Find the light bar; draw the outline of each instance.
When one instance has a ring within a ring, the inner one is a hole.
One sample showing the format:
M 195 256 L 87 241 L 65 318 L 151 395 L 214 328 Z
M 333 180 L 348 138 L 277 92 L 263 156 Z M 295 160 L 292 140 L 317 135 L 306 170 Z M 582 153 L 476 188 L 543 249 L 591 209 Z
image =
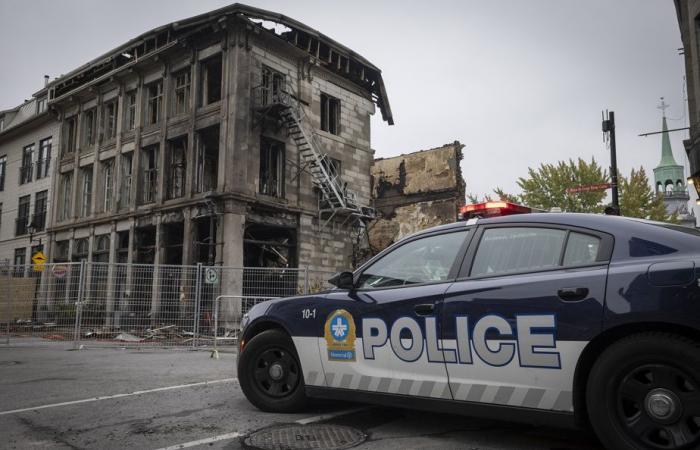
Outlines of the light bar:
M 531 208 L 513 203 L 502 201 L 489 201 L 480 203 L 467 205 L 461 208 L 462 219 L 467 219 L 474 216 L 490 217 L 526 213 L 532 212 Z

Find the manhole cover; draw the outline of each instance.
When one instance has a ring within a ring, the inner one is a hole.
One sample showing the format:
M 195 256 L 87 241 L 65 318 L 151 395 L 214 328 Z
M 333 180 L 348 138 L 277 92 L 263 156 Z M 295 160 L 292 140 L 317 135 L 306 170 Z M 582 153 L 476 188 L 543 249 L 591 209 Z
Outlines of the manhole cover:
M 337 450 L 351 448 L 365 441 L 367 436 L 359 430 L 347 426 L 319 424 L 305 425 L 297 425 L 293 424 L 270 427 L 253 433 L 244 440 L 244 444 L 250 448 L 266 450 L 291 450 L 320 449 Z

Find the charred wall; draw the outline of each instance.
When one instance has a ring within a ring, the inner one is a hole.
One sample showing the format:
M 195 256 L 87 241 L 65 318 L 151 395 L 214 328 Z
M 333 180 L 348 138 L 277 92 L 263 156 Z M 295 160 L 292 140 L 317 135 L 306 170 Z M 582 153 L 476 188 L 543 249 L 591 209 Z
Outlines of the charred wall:
M 369 242 L 374 253 L 380 251 L 403 237 L 426 228 L 455 221 L 460 208 L 465 202 L 465 184 L 460 167 L 463 145 L 457 141 L 434 149 L 424 150 L 395 157 L 376 159 L 371 170 L 372 180 L 372 194 L 374 205 L 379 214 L 379 219 L 371 225 L 369 232 Z

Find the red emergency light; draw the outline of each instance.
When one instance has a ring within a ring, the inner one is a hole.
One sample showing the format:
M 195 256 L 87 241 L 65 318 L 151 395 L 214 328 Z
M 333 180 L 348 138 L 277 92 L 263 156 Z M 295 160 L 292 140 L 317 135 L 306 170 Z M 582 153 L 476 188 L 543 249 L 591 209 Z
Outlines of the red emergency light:
M 462 220 L 478 217 L 491 217 L 511 215 L 516 214 L 531 213 L 532 209 L 528 207 L 504 201 L 488 201 L 480 203 L 467 205 L 461 208 L 461 216 Z

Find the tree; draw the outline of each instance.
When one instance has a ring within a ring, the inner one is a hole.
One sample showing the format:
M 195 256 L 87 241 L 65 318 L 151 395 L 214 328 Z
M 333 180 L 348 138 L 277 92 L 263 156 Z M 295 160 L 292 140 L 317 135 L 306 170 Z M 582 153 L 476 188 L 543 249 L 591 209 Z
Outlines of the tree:
M 676 212 L 669 217 L 666 211 L 663 196 L 658 194 L 650 187 L 648 178 L 643 167 L 638 170 L 632 169 L 629 178 L 622 176 L 618 176 L 618 183 L 620 198 L 620 205 L 621 215 L 625 216 L 649 219 L 659 221 L 669 221 L 674 223 L 678 221 Z
M 608 174 L 593 158 L 590 163 L 580 158 L 576 160 L 560 161 L 556 164 L 541 164 L 538 169 L 528 168 L 528 178 L 519 177 L 517 184 L 522 190 L 522 201 L 529 206 L 545 210 L 556 208 L 569 212 L 577 212 L 600 213 L 604 210 L 603 200 L 606 195 L 606 191 L 597 191 L 573 193 L 567 193 L 565 189 L 585 185 L 598 184 L 610 182 Z
M 471 193 L 466 194 L 467 201 L 472 204 L 486 202 L 496 200 L 501 200 L 509 202 L 518 204 L 522 203 L 522 198 L 517 195 L 508 194 L 499 187 L 496 187 L 492 192 L 496 195 L 493 197 L 487 193 L 481 200 L 478 196 Z
M 536 169 L 528 168 L 528 177 L 520 177 L 517 182 L 522 191 L 521 195 L 508 194 L 498 187 L 493 191 L 496 198 L 548 211 L 554 207 L 566 212 L 602 213 L 605 207 L 604 201 L 607 194 L 605 190 L 588 192 L 566 193 L 566 189 L 584 185 L 601 184 L 610 182 L 608 173 L 593 159 L 589 162 L 580 158 L 576 160 L 560 161 L 555 164 L 542 164 Z M 678 219 L 676 212 L 669 217 L 666 211 L 662 194 L 658 195 L 649 184 L 648 177 L 641 166 L 638 170 L 633 169 L 628 178 L 618 174 L 618 181 L 621 215 L 675 223 Z M 473 203 L 478 203 L 478 198 L 470 194 L 468 198 Z M 483 201 L 492 200 L 488 194 Z

